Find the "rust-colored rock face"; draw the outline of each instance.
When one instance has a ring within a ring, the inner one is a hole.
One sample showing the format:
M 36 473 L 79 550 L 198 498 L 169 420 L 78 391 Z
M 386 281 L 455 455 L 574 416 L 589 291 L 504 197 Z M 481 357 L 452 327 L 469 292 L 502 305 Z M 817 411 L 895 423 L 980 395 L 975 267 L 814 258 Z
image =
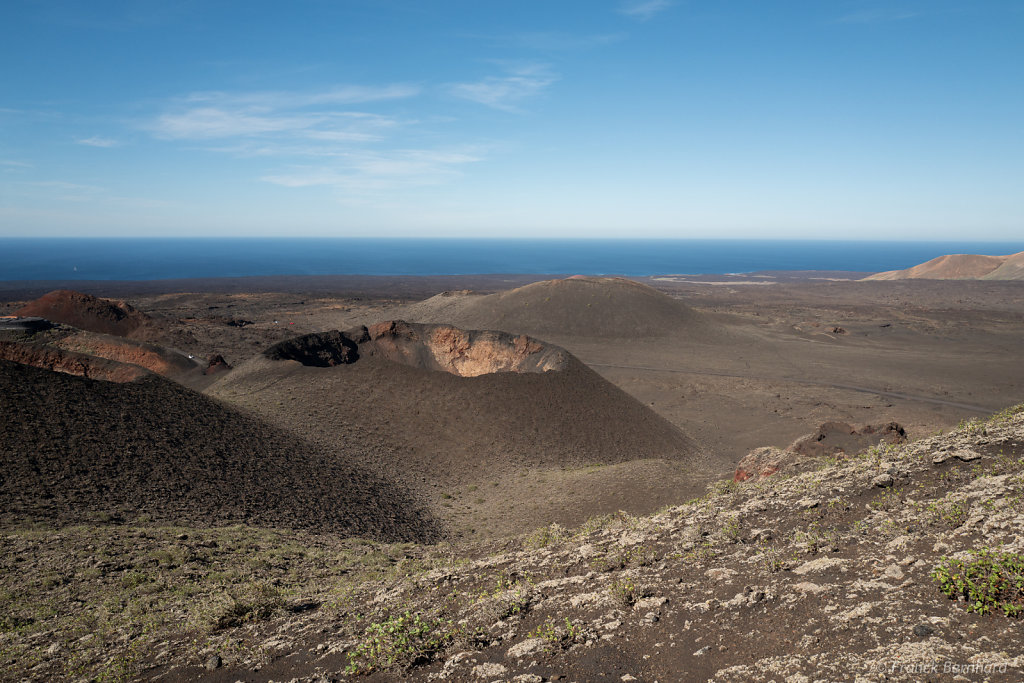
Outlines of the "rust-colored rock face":
M 69 351 L 142 367 L 157 374 L 172 377 L 197 369 L 196 365 L 181 354 L 149 344 L 126 340 L 122 338 L 85 332 L 79 332 L 52 342 L 52 346 Z
M 778 472 L 790 454 L 780 449 L 772 447 L 763 447 L 754 450 L 740 460 L 735 471 L 733 481 L 742 482 L 751 479 L 762 479 Z
M 124 337 L 149 321 L 149 317 L 122 301 L 103 299 L 72 290 L 57 290 L 46 294 L 16 311 L 17 316 L 38 316 L 54 322 L 64 323 L 84 330 Z
M 0 341 L 0 359 L 11 361 L 25 365 L 87 378 L 121 383 L 134 381 L 150 374 L 147 370 L 141 367 L 58 348 L 21 343 Z
M 496 373 L 538 373 L 561 370 L 567 363 L 566 353 L 561 349 L 525 336 L 493 331 L 469 331 L 446 325 L 426 325 L 396 321 L 387 321 L 345 332 L 335 330 L 307 335 L 282 342 L 268 349 L 264 355 L 272 360 L 293 360 L 308 366 L 329 367 L 357 362 L 362 356 L 371 356 L 422 369 L 445 372 L 462 377 L 473 377 Z
M 468 331 L 447 325 L 417 325 L 395 320 L 372 325 L 368 330 L 369 341 L 359 347 L 365 353 L 415 367 L 442 371 L 462 377 L 473 377 L 500 372 L 531 373 L 557 371 L 566 365 L 566 357 L 562 350 L 525 336 L 492 331 Z

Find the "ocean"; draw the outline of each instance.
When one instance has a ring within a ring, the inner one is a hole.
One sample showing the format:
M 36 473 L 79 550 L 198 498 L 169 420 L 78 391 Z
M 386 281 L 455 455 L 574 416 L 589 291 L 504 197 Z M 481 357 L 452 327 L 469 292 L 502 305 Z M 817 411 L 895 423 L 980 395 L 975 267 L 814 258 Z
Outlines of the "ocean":
M 49 280 L 140 280 L 277 275 L 448 275 L 508 273 L 525 274 L 649 275 L 742 273 L 770 270 L 812 270 L 873 272 L 906 268 L 947 253 L 1009 254 L 1024 251 L 1024 242 L 895 242 L 861 241 L 538 239 L 206 238 L 114 238 L 92 239 L 66 238 L 0 238 L 0 281 Z

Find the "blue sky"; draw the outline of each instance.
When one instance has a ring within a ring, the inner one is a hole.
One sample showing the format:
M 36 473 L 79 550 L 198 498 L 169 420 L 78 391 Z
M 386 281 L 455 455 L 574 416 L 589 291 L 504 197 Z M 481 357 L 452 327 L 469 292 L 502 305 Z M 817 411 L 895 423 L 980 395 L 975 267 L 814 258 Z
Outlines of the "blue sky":
M 1017 0 L 806 0 L 630 0 L 548 1 L 316 0 L 288 2 L 125 0 L 62 2 L 4 0 L 0 19 L 0 236 L 299 235 L 317 236 L 680 237 L 1014 240 L 1024 234 L 1024 5 Z

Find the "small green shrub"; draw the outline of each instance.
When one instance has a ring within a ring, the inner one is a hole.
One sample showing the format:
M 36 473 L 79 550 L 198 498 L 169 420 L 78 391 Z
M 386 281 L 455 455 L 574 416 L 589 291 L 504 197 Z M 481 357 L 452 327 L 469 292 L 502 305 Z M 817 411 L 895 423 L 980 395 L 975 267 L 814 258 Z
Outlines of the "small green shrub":
M 760 557 L 761 565 L 767 572 L 772 573 L 790 569 L 794 563 L 787 559 L 784 555 L 782 551 L 777 548 L 771 547 L 764 550 Z
M 563 625 L 558 625 L 550 619 L 527 634 L 527 638 L 541 638 L 547 641 L 551 647 L 565 648 L 584 639 L 583 626 L 565 617 Z
M 928 511 L 934 523 L 944 525 L 951 529 L 955 529 L 962 525 L 967 520 L 969 512 L 969 505 L 965 502 L 950 502 L 946 503 L 934 502 L 928 506 Z
M 632 607 L 640 596 L 635 582 L 628 578 L 613 580 L 608 590 L 615 601 L 626 607 Z
M 903 488 L 890 488 L 886 490 L 874 500 L 869 503 L 871 507 L 879 510 L 892 511 L 897 509 L 902 506 L 903 502 L 902 496 L 903 492 Z
M 823 528 L 815 521 L 804 530 L 798 530 L 794 532 L 794 542 L 802 547 L 809 554 L 816 554 L 824 550 L 837 553 L 840 548 L 840 536 L 834 528 Z
M 1017 617 L 1024 613 L 1024 556 L 1016 553 L 1001 552 L 986 549 L 971 551 L 969 559 L 961 560 L 943 557 L 932 573 L 933 579 L 938 582 L 940 590 L 950 598 L 964 602 L 967 610 L 983 615 L 995 609 L 1000 610 L 1007 616 Z
M 417 664 L 430 662 L 451 643 L 455 636 L 456 629 L 450 620 L 424 617 L 420 614 L 406 611 L 400 615 L 387 618 L 383 621 L 370 624 L 365 631 L 362 642 L 348 654 L 348 664 L 345 670 L 350 675 L 365 674 L 377 670 L 404 671 Z

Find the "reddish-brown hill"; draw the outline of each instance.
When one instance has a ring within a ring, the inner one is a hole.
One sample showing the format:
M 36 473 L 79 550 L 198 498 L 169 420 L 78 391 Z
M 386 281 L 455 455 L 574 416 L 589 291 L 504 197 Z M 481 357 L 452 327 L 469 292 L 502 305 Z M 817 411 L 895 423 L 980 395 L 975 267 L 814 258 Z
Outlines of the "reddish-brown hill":
M 1001 256 L 970 254 L 960 254 L 944 255 L 907 269 L 877 273 L 864 279 L 868 280 L 935 279 L 962 279 L 966 280 L 981 279 L 993 280 L 1024 279 L 1024 251 L 1018 254 Z
M 216 401 L 153 374 L 124 384 L 92 380 L 0 360 L 0 490 L 0 510 L 9 515 L 75 523 L 101 514 L 130 519 L 144 512 L 155 521 L 209 525 L 233 523 L 328 530 L 343 534 L 395 540 L 427 541 L 438 538 L 438 527 L 408 492 L 359 463 L 384 459 L 388 454 L 346 443 L 331 449 L 315 447 L 295 436 L 237 412 Z
M 88 378 L 116 382 L 129 382 L 148 375 L 149 371 L 139 366 L 120 362 L 47 345 L 0 341 L 0 359 L 47 370 Z
M 1024 280 L 1024 251 L 1007 257 L 1001 266 L 981 278 L 987 280 Z
M 56 322 L 67 324 L 83 330 L 120 336 L 127 336 L 150 321 L 149 317 L 122 301 L 98 298 L 91 295 L 71 290 L 54 290 L 27 304 L 14 314 L 21 316 L 37 316 Z

